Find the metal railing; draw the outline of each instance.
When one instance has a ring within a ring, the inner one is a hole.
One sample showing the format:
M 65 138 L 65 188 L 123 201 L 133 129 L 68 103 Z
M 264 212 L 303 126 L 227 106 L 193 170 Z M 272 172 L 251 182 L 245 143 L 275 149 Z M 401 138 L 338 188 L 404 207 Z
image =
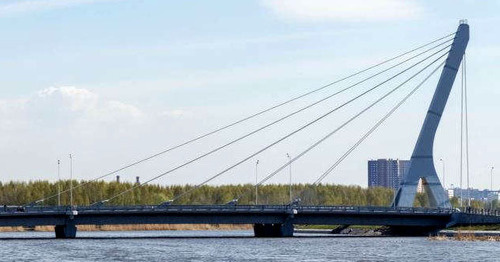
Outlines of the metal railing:
M 464 208 L 460 208 L 460 211 L 464 213 L 471 214 L 483 215 L 490 216 L 500 216 L 500 210 L 494 209 L 479 209 L 468 207 L 462 207 Z
M 304 212 L 308 213 L 312 212 L 325 213 L 331 212 L 336 213 L 342 212 L 347 213 L 398 213 L 421 214 L 449 214 L 457 212 L 463 212 L 475 214 L 494 215 L 500 215 L 500 211 L 491 212 L 491 211 L 471 209 L 467 210 L 449 209 L 438 208 L 402 207 L 363 206 L 320 206 L 286 205 L 143 205 L 121 206 L 111 206 L 104 205 L 100 206 L 7 206 L 0 208 L 0 214 L 25 213 L 41 213 L 45 214 L 52 213 L 66 213 L 72 211 L 76 211 L 80 213 L 103 212 L 199 212 L 210 212 L 214 213 L 219 212 L 267 212 L 286 213 L 294 210 L 299 213 Z

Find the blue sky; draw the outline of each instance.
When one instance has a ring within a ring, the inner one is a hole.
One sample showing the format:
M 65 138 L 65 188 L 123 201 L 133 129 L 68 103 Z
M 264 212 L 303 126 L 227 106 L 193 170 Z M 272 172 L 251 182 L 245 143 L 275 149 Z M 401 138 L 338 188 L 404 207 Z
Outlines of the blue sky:
M 500 125 L 497 120 L 499 91 L 496 87 L 500 54 L 499 21 L 500 1 L 402 1 L 390 0 L 368 1 L 305 0 L 217 1 L 46 0 L 5 0 L 0 3 L 0 29 L 3 34 L 0 44 L 0 69 L 2 73 L 0 89 L 0 155 L 4 162 L 0 171 L 1 181 L 17 180 L 55 179 L 55 159 L 66 159 L 69 152 L 75 154 L 76 178 L 88 179 L 211 129 L 240 118 L 259 109 L 322 85 L 362 68 L 454 31 L 460 19 L 467 18 L 471 27 L 471 40 L 468 50 L 471 126 L 471 173 L 474 187 L 489 187 L 488 167 L 497 164 L 500 146 L 496 130 Z M 436 78 L 412 101 L 350 158 L 326 182 L 366 185 L 366 160 L 373 158 L 408 158 L 436 82 Z M 196 183 L 303 122 L 315 115 L 311 114 L 240 145 L 159 182 L 164 183 Z M 455 87 L 434 147 L 436 158 L 443 157 L 447 165 L 447 184 L 458 184 L 458 86 Z M 147 178 L 225 141 L 273 118 L 269 116 L 152 162 L 120 174 L 131 181 L 135 175 Z M 357 137 L 348 132 L 322 147 L 294 166 L 297 182 L 310 182 L 332 163 Z M 297 154 L 339 120 L 330 120 L 318 128 L 262 156 L 261 173 L 269 172 L 285 160 L 285 153 Z M 253 167 L 252 162 L 220 179 L 216 183 L 252 182 Z M 369 126 L 362 123 L 353 125 L 353 130 L 363 130 Z M 285 176 L 272 182 L 286 182 Z M 326 109 L 338 102 L 333 102 L 320 109 Z M 384 108 L 375 112 L 382 115 Z M 341 112 L 339 118 L 348 116 Z M 500 177 L 495 186 L 500 187 Z

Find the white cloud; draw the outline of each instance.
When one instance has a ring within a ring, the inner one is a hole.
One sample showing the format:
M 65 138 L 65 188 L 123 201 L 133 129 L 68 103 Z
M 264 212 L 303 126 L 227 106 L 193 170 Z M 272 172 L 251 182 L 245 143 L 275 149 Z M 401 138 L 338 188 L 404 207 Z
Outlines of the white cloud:
M 185 110 L 179 109 L 175 109 L 173 110 L 168 110 L 161 112 L 160 116 L 164 116 L 172 118 L 179 118 L 192 115 L 191 112 Z
M 53 87 L 45 89 L 39 91 L 36 96 L 31 99 L 35 101 L 33 102 L 38 102 L 42 100 L 52 100 L 61 99 L 65 106 L 72 111 L 89 111 L 94 109 L 97 105 L 99 98 L 96 94 L 86 89 L 80 89 L 73 87 L 60 87 L 58 88 Z
M 133 105 L 118 101 L 103 99 L 90 90 L 73 87 L 52 87 L 41 90 L 35 94 L 26 98 L 11 100 L 4 100 L 0 101 L 0 110 L 1 122 L 6 123 L 10 129 L 41 128 L 76 128 L 81 129 L 82 127 L 92 129 L 98 128 L 104 124 L 127 124 L 136 122 L 142 118 L 144 114 L 141 110 Z
M 112 112 L 122 112 L 132 117 L 139 117 L 143 116 L 143 113 L 136 107 L 132 105 L 124 103 L 117 101 L 109 101 L 108 104 L 107 109 L 111 111 Z
M 91 4 L 101 2 L 105 2 L 114 1 L 116 0 L 10 0 L 6 1 L 3 1 L 3 3 L 0 3 L 0 16 L 9 16 L 35 12 L 55 9 L 66 8 L 79 5 L 87 4 Z
M 262 5 L 270 9 L 278 15 L 284 18 L 289 19 L 305 21 L 319 21 L 326 20 L 351 22 L 360 21 L 383 21 L 409 19 L 413 19 L 422 15 L 422 8 L 415 0 L 368 0 L 297 0 L 289 0 L 285 1 L 279 0 L 261 0 Z

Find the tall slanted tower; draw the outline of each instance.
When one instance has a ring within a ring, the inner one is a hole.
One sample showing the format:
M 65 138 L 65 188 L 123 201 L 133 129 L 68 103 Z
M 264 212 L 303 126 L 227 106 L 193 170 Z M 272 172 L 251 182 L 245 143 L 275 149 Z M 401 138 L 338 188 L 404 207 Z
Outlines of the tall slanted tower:
M 455 79 L 464 55 L 469 39 L 469 26 L 465 21 L 461 21 L 452 44 L 431 103 L 415 147 L 411 159 L 411 163 L 408 172 L 404 175 L 403 179 L 394 199 L 393 206 L 398 207 L 411 207 L 413 206 L 419 180 L 422 179 L 424 183 L 424 189 L 429 195 L 430 207 L 452 208 L 447 194 L 443 188 L 440 182 L 435 169 L 433 155 L 433 148 L 435 135 Z

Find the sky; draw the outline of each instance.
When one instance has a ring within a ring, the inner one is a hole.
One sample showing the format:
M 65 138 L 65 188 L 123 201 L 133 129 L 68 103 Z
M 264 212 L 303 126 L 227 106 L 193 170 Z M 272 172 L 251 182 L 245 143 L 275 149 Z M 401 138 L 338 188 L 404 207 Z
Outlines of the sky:
M 0 2 L 0 72 L 0 181 L 58 180 L 56 160 L 61 159 L 60 178 L 69 178 L 69 153 L 74 155 L 74 178 L 89 180 L 288 99 L 455 31 L 461 19 L 467 18 L 471 28 L 471 37 L 467 51 L 469 100 L 470 150 L 470 186 L 476 188 L 490 188 L 490 167 L 499 165 L 500 143 L 497 133 L 500 127 L 498 119 L 500 91 L 496 86 L 500 64 L 500 1 L 449 0 L 441 1 L 410 0 L 406 1 L 386 0 L 367 1 L 317 0 L 198 1 L 130 0 L 5 0 Z M 367 160 L 380 158 L 409 159 L 437 82 L 437 76 L 432 76 L 410 100 L 327 177 L 325 183 L 367 186 Z M 197 184 L 345 101 L 355 92 L 328 101 L 312 109 L 153 182 L 161 184 Z M 256 174 L 261 178 L 287 162 L 286 153 L 295 156 L 382 94 L 382 91 L 325 119 L 214 180 L 211 184 L 254 183 Z M 119 173 L 124 181 L 133 181 L 137 175 L 144 181 L 331 93 L 342 86 L 335 86 L 198 142 Z M 293 182 L 312 183 L 405 94 L 401 92 L 316 148 L 292 165 Z M 446 185 L 459 185 L 460 143 L 460 86 L 457 78 L 436 137 L 434 152 L 436 169 L 442 178 L 442 157 L 445 165 Z M 270 183 L 288 183 L 287 171 L 278 174 Z M 495 176 L 493 188 L 500 189 L 500 176 Z M 365 88 L 382 81 L 382 77 L 365 84 Z

